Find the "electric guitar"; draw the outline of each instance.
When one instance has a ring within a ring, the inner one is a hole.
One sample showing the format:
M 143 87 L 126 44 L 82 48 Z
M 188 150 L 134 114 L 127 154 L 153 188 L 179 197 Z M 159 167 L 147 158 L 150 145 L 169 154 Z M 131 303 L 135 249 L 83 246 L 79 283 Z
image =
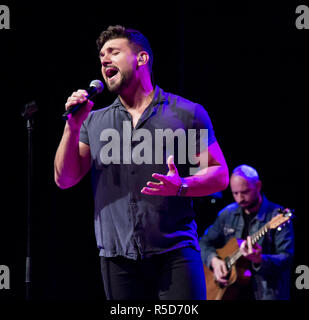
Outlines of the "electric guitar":
M 204 271 L 206 280 L 207 300 L 233 300 L 237 298 L 238 291 L 241 286 L 246 286 L 249 284 L 251 273 L 249 269 L 251 262 L 242 255 L 239 246 L 239 242 L 236 238 L 232 238 L 221 248 L 216 250 L 219 257 L 224 260 L 229 273 L 227 285 L 223 285 L 216 281 L 213 272 L 204 264 Z M 274 217 L 266 224 L 251 236 L 252 244 L 253 245 L 263 236 L 272 229 L 276 229 L 281 230 L 284 224 L 288 223 L 293 216 L 293 210 L 288 209 L 278 209 L 279 214 Z

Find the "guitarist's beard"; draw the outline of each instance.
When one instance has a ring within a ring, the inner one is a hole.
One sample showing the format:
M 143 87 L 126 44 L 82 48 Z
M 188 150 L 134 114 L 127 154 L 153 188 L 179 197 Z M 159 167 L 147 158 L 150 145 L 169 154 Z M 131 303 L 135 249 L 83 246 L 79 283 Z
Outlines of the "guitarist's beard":
M 259 196 L 257 196 L 255 200 L 252 202 L 248 204 L 244 203 L 239 203 L 240 207 L 244 210 L 251 212 L 254 211 L 258 211 L 259 207 L 259 205 L 261 202 L 261 197 Z M 257 210 L 252 210 L 252 209 L 256 209 Z

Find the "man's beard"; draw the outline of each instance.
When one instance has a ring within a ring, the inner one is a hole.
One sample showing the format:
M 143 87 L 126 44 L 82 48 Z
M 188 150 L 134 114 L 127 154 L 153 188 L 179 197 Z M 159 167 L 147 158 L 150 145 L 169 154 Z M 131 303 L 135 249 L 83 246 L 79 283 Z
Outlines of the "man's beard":
M 128 87 L 132 77 L 132 72 L 120 73 L 120 71 L 118 71 L 120 78 L 118 82 L 112 85 L 111 86 L 107 80 L 106 82 L 108 90 L 112 93 L 115 93 L 119 95 L 124 88 Z
M 256 197 L 256 199 L 250 203 L 245 205 L 239 205 L 244 209 L 245 209 L 249 210 L 254 208 L 258 205 L 259 201 L 259 197 Z

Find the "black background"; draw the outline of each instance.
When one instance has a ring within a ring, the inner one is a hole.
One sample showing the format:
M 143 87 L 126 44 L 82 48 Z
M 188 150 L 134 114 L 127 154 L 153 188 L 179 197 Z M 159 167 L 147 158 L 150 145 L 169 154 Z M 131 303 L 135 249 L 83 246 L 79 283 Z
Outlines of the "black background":
M 27 181 L 27 133 L 25 120 L 20 115 L 24 105 L 34 99 L 37 103 L 40 111 L 35 115 L 33 139 L 34 157 L 34 204 L 32 212 L 32 295 L 35 300 L 72 299 L 105 300 L 93 227 L 93 205 L 89 175 L 78 185 L 68 190 L 58 190 L 53 180 L 53 160 L 64 126 L 61 116 L 67 97 L 75 90 L 88 87 L 90 80 L 102 79 L 95 41 L 99 34 L 110 25 L 120 24 L 140 30 L 150 40 L 154 54 L 154 81 L 163 89 L 204 105 L 212 120 L 217 138 L 226 158 L 230 170 L 243 163 L 256 167 L 263 183 L 263 191 L 270 200 L 295 210 L 296 253 L 292 279 L 292 300 L 304 300 L 308 298 L 307 290 L 297 290 L 294 284 L 296 277 L 294 270 L 298 264 L 308 265 L 306 196 L 308 176 L 305 155 L 308 147 L 305 126 L 308 101 L 309 30 L 298 30 L 295 26 L 295 8 L 302 2 L 262 1 L 237 2 L 231 1 L 189 1 L 181 2 L 155 1 L 149 2 L 129 1 L 31 2 L 3 1 L 10 9 L 10 30 L 0 30 L 1 106 L 1 165 L 0 264 L 10 267 L 11 290 L 0 290 L 0 298 L 11 301 L 24 300 L 25 294 L 24 282 L 26 247 Z M 219 210 L 232 201 L 228 188 L 214 204 L 209 197 L 195 199 L 199 235 L 212 222 Z M 97 108 L 110 104 L 116 98 L 106 91 L 95 99 Z

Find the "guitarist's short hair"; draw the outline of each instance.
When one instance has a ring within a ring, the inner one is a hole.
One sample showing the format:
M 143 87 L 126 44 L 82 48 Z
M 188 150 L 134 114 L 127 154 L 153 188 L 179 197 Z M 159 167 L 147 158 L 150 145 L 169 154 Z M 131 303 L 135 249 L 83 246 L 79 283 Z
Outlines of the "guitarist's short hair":
M 241 176 L 250 182 L 255 183 L 258 181 L 259 181 L 259 176 L 257 172 L 253 167 L 244 164 L 239 166 L 238 166 L 233 170 L 232 174 L 235 175 Z

